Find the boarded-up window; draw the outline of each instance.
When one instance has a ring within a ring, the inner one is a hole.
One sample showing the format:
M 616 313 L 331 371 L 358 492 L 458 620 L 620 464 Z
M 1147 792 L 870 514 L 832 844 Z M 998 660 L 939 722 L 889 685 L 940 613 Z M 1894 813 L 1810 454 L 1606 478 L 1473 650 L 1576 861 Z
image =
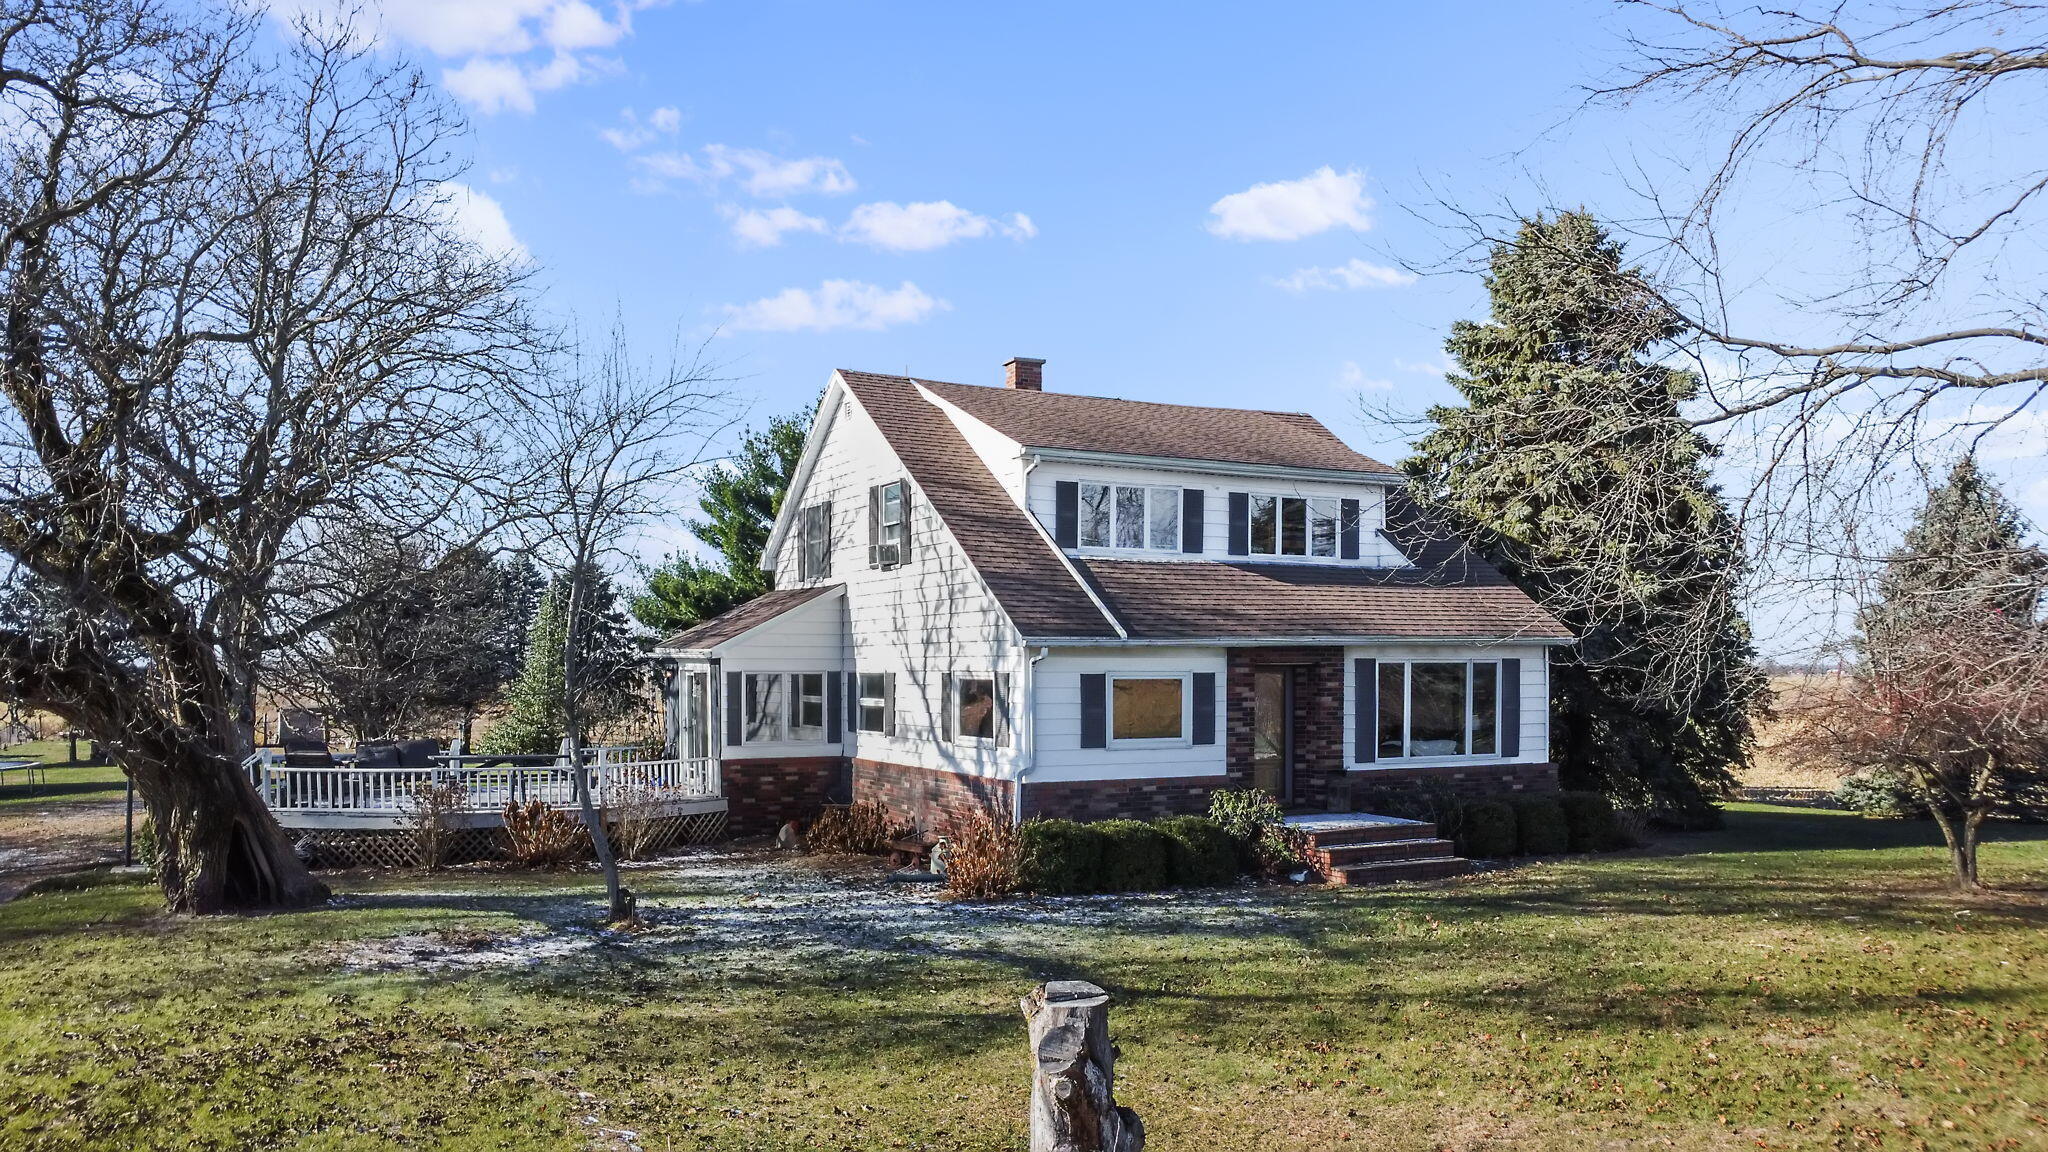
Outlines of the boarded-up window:
M 1181 677 L 1133 677 L 1117 676 L 1112 679 L 1110 710 L 1111 737 L 1113 741 L 1181 740 L 1185 735 L 1185 679 Z

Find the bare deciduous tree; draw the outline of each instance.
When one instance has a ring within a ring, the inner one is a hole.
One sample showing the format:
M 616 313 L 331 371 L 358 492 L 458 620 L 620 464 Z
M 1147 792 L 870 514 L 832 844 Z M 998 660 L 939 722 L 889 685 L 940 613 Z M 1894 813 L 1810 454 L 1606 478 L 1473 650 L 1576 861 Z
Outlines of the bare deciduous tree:
M 301 29 L 279 61 L 253 59 L 246 15 L 143 0 L 14 5 L 0 26 L 0 392 L 0 546 L 9 582 L 32 585 L 55 608 L 37 627 L 0 629 L 0 691 L 90 730 L 133 778 L 158 828 L 160 878 L 172 909 L 196 912 L 302 904 L 324 898 L 243 774 L 261 660 L 323 623 L 277 610 L 324 578 L 323 549 L 348 524 L 436 525 L 464 505 L 470 482 L 493 471 L 478 419 L 488 394 L 522 376 L 533 345 L 514 264 L 465 240 L 448 207 L 455 121 L 412 72 L 374 62 L 346 33 Z
M 605 678 L 581 666 L 585 632 L 595 623 L 588 599 L 592 575 L 621 558 L 630 533 L 653 517 L 674 510 L 682 481 L 703 458 L 705 446 L 729 423 L 728 403 L 712 369 L 699 357 L 655 370 L 632 363 L 621 331 L 614 329 L 608 344 L 593 358 L 577 357 L 559 387 L 531 390 L 518 396 L 519 439 L 535 463 L 534 480 L 513 494 L 536 535 L 535 548 L 567 576 L 568 596 L 561 676 L 566 750 L 571 764 L 582 764 L 588 697 Z M 622 886 L 614 852 L 591 794 L 587 772 L 575 772 L 579 807 L 605 877 L 610 919 L 615 922 L 633 919 L 633 895 Z

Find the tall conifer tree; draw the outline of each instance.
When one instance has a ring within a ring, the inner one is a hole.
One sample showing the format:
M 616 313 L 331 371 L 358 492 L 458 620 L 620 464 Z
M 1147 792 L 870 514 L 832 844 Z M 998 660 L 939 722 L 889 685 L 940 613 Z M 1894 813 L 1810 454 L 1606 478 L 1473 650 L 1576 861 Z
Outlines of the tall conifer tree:
M 1728 787 L 1752 745 L 1752 711 L 1766 690 L 1733 595 L 1743 563 L 1740 536 L 1705 468 L 1714 450 L 1680 413 L 1700 385 L 1696 376 L 1650 359 L 1652 348 L 1677 334 L 1676 322 L 1623 264 L 1621 249 L 1587 213 L 1524 221 L 1516 241 L 1495 246 L 1486 283 L 1492 303 L 1489 323 L 1457 322 L 1446 347 L 1460 369 L 1448 377 L 1466 404 L 1432 409 L 1433 428 L 1407 465 L 1418 502 L 1450 521 L 1476 549 L 1570 627 L 1580 641 L 1553 659 L 1551 749 L 1566 787 L 1596 788 L 1684 825 L 1713 822 L 1712 799 Z
M 1880 576 L 1874 601 L 1859 612 L 1860 645 L 1869 657 L 1897 635 L 1919 624 L 1963 612 L 1990 610 L 2022 625 L 2036 622 L 2048 563 L 2039 550 L 2027 545 L 2021 515 L 1982 471 L 1973 456 L 1966 456 L 1953 467 L 1945 482 L 1933 490 Z

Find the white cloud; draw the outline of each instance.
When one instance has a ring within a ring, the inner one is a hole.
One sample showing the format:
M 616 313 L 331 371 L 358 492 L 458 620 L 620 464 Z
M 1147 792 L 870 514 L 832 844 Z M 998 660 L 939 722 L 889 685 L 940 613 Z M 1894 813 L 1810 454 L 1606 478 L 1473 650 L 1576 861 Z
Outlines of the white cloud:
M 671 105 L 654 109 L 643 118 L 632 108 L 621 109 L 619 126 L 600 130 L 600 136 L 622 152 L 633 152 L 664 135 L 673 135 L 680 129 L 681 112 Z
M 1446 358 L 1433 361 L 1409 361 L 1396 357 L 1393 361 L 1394 367 L 1399 371 L 1421 375 L 1431 375 L 1441 377 L 1448 376 L 1455 368 Z
M 1356 362 L 1348 361 L 1342 365 L 1339 374 L 1339 385 L 1347 390 L 1360 391 L 1381 391 L 1392 390 L 1394 386 L 1390 380 L 1368 377 Z
M 710 143 L 696 155 L 685 152 L 664 151 L 635 156 L 635 163 L 647 176 L 644 186 L 657 189 L 674 180 L 689 181 L 713 190 L 732 179 L 749 195 L 766 199 L 801 194 L 839 195 L 856 189 L 856 182 L 841 161 L 829 157 L 784 158 L 756 149 Z
M 1236 240 L 1293 240 L 1343 226 L 1359 232 L 1371 227 L 1368 212 L 1374 203 L 1364 194 L 1364 173 L 1354 168 L 1338 174 L 1331 166 L 1325 166 L 1299 180 L 1257 184 L 1247 190 L 1222 197 L 1211 205 L 1207 229 L 1215 235 Z
M 830 230 L 826 221 L 784 206 L 763 210 L 742 210 L 732 205 L 724 205 L 719 210 L 730 222 L 732 231 L 742 247 L 774 247 L 780 244 L 785 234 L 794 232 L 825 233 Z
M 841 238 L 892 251 L 923 251 L 939 248 L 960 240 L 979 238 L 999 233 L 1021 241 L 1036 235 L 1036 229 L 1029 217 L 1017 212 L 1001 221 L 965 210 L 947 201 L 900 204 L 882 201 L 857 206 L 841 230 Z
M 490 257 L 524 263 L 530 260 L 530 253 L 515 235 L 501 205 L 489 195 L 458 182 L 442 182 L 434 186 L 438 210 L 483 253 Z
M 935 299 L 907 280 L 893 290 L 859 281 L 827 280 L 815 291 L 790 287 L 779 294 L 742 305 L 728 305 L 725 309 L 727 330 L 772 332 L 854 330 L 878 331 L 892 326 L 920 322 L 934 312 L 950 308 L 946 301 Z
M 1273 279 L 1275 285 L 1296 293 L 1312 290 L 1352 290 L 1371 287 L 1403 286 L 1414 283 L 1417 278 L 1414 274 L 1395 268 L 1373 264 L 1356 257 L 1344 264 L 1328 268 L 1310 267 L 1299 269 L 1287 276 Z
M 619 4 L 610 20 L 587 0 L 251 0 L 281 22 L 309 21 L 322 27 L 351 22 L 377 43 L 422 50 L 446 60 L 462 59 L 463 64 L 443 72 L 443 83 L 453 95 L 485 114 L 533 111 L 534 94 L 585 81 L 617 64 L 589 52 L 613 47 L 631 33 L 630 6 Z

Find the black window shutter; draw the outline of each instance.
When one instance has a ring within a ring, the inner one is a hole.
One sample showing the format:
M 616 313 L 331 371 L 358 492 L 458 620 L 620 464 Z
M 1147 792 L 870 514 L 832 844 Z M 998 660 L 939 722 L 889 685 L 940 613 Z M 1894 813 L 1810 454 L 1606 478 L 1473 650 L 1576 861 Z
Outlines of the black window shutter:
M 1081 747 L 1086 748 L 1106 748 L 1107 678 L 1105 674 L 1081 674 Z
M 833 547 L 832 532 L 832 502 L 828 500 L 822 503 L 817 509 L 819 538 L 816 577 L 828 579 L 831 575 L 831 560 Z
M 1359 658 L 1354 661 L 1356 711 L 1354 718 L 1354 762 L 1375 763 L 1377 747 L 1377 660 L 1370 658 Z
M 906 478 L 897 482 L 900 494 L 899 512 L 900 518 L 898 529 L 898 554 L 897 561 L 899 565 L 909 564 L 912 560 L 911 545 L 911 514 L 912 486 Z
M 1198 672 L 1192 676 L 1192 744 L 1197 745 L 1213 745 L 1216 741 L 1215 725 L 1216 675 L 1209 672 Z
M 1078 547 L 1078 508 L 1079 502 L 1078 481 L 1058 481 L 1056 487 L 1055 541 L 1061 548 L 1070 549 Z
M 996 744 L 1006 747 L 1009 745 L 1011 727 L 1009 713 L 1009 673 L 997 673 L 994 679 L 995 707 L 995 723 L 994 728 Z
M 940 688 L 941 696 L 940 705 L 941 737 L 943 741 L 951 743 L 953 736 L 953 694 L 952 685 L 953 677 L 949 672 L 941 675 Z
M 843 720 L 846 730 L 850 732 L 859 732 L 860 694 L 859 672 L 844 673 L 844 703 Z
M 742 672 L 729 672 L 726 678 L 726 688 L 724 705 L 726 710 L 726 744 L 734 746 L 743 744 L 744 720 L 744 695 L 745 681 Z
M 1360 502 L 1355 499 L 1343 499 L 1340 504 L 1340 555 L 1342 559 L 1353 560 L 1360 558 Z
M 884 693 L 884 706 L 883 731 L 885 735 L 894 736 L 897 730 L 896 707 L 896 673 L 884 673 L 883 681 Z
M 1198 554 L 1204 551 L 1204 490 L 1197 488 L 1183 489 L 1182 532 L 1182 553 Z
M 1235 556 L 1249 556 L 1249 493 L 1232 491 L 1229 495 L 1229 554 Z
M 1505 758 L 1514 758 L 1520 755 L 1521 690 L 1520 685 L 1521 659 L 1505 658 L 1500 661 L 1500 676 L 1499 703 L 1501 710 L 1499 721 L 1501 755 Z
M 826 742 L 831 743 L 841 742 L 843 736 L 843 707 L 840 677 L 833 675 L 825 676 L 827 698 L 825 703 L 827 716 L 826 731 Z
M 873 568 L 880 567 L 880 536 L 882 505 L 882 486 L 877 485 L 868 487 L 868 513 L 867 517 L 868 553 L 868 567 Z

